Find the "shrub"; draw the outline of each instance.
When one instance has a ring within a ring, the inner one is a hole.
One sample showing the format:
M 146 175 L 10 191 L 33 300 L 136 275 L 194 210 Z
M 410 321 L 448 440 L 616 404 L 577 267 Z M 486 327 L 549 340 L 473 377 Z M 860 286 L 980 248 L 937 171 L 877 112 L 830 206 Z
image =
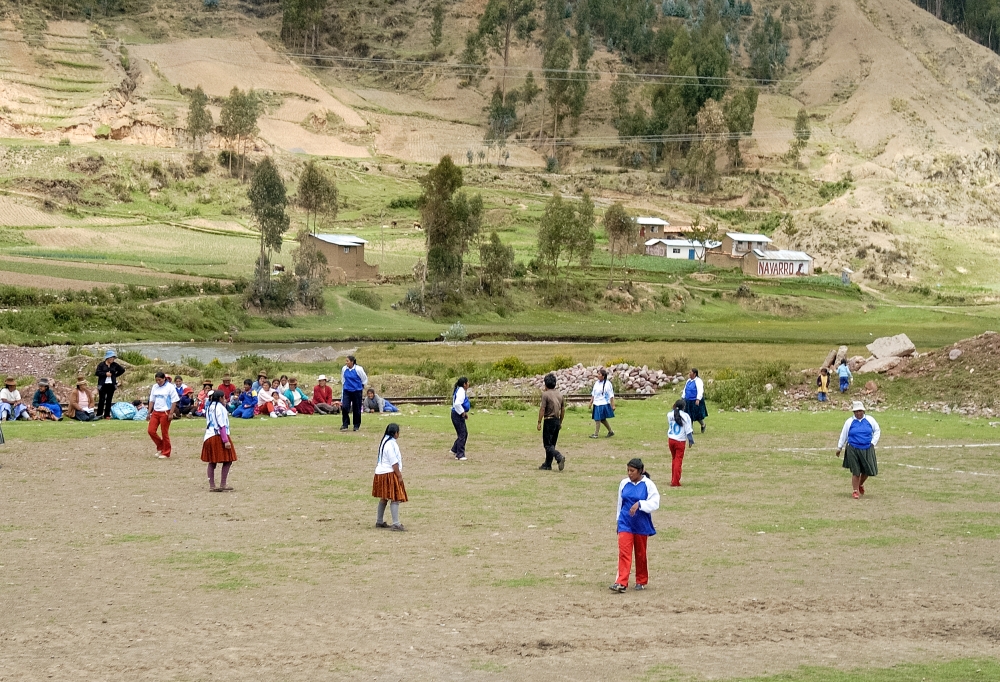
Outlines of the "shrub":
M 499 404 L 500 409 L 511 411 L 525 411 L 530 409 L 530 406 L 523 400 L 512 398 L 505 398 Z
M 151 363 L 151 360 L 138 351 L 134 350 L 125 350 L 119 353 L 118 357 L 127 363 L 133 365 L 147 365 Z
M 559 164 L 558 159 L 554 156 L 550 156 L 546 158 L 546 172 L 551 173 L 558 173 L 559 169 Z
M 774 393 L 766 390 L 766 384 L 771 384 L 775 390 L 788 386 L 790 366 L 782 362 L 762 362 L 750 367 L 736 370 L 726 369 L 720 371 L 713 382 L 706 385 L 706 399 L 716 404 L 723 409 L 766 409 L 772 406 Z
M 397 197 L 391 200 L 388 205 L 388 208 L 393 209 L 415 209 L 419 208 L 419 204 L 420 196 L 412 196 L 410 197 Z
M 70 142 L 69 138 L 65 137 L 64 137 L 59 140 L 58 146 L 70 146 Z
M 533 370 L 519 358 L 515 356 L 509 356 L 493 364 L 492 370 L 498 379 L 504 379 L 524 377 L 534 374 Z
M 668 357 L 661 355 L 658 360 L 661 370 L 668 374 L 674 375 L 679 374 L 684 374 L 690 367 L 688 358 L 685 356 Z
M 370 289 L 356 288 L 350 288 L 347 295 L 349 300 L 374 310 L 379 310 L 382 303 L 381 297 L 376 293 Z
M 196 357 L 192 356 L 181 357 L 182 364 L 193 369 L 197 370 L 201 370 L 205 368 L 205 363 Z
M 441 336 L 447 341 L 458 341 L 468 339 L 468 334 L 464 325 L 459 321 L 457 321 L 446 331 Z

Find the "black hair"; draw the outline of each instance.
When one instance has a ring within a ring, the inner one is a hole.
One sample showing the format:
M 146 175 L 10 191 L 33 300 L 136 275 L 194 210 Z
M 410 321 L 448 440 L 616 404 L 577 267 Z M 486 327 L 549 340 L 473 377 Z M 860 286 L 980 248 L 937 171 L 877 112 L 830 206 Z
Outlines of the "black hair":
M 247 378 L 248 379 L 244 379 L 243 384 L 244 386 L 248 385 L 252 386 L 253 382 L 251 379 Z
M 351 361 L 352 363 L 356 364 L 356 357 L 353 355 L 348 355 L 347 358 L 347 360 Z
M 603 377 L 605 382 L 607 380 L 608 374 L 607 370 L 603 368 L 599 368 L 597 371 L 599 375 Z
M 280 379 L 288 380 L 288 376 L 283 374 L 283 375 L 280 376 Z
M 373 395 L 377 395 L 374 389 L 370 387 L 366 389 L 366 393 L 370 393 Z
M 453 390 L 457 390 L 459 388 L 464 386 L 469 381 L 467 377 L 462 376 L 458 378 L 456 382 Z
M 155 374 L 155 378 L 161 378 L 166 379 L 166 376 L 164 372 L 160 371 Z
M 174 376 L 174 380 L 183 380 L 182 376 L 178 374 Z
M 685 406 L 685 401 L 680 399 L 674 403 L 673 408 L 673 412 L 674 420 L 676 424 L 682 424 L 682 418 L 680 412 Z
M 690 370 L 695 376 L 699 376 L 699 371 L 697 368 L 693 368 Z
M 141 407 L 142 403 L 141 399 L 137 399 L 132 401 L 132 405 L 136 407 Z
M 556 376 L 552 373 L 548 373 L 544 378 L 544 384 L 547 389 L 553 389 L 557 386 L 557 381 Z
M 641 473 L 644 477 L 651 479 L 650 474 L 645 470 L 643 462 L 640 458 L 633 458 L 628 462 L 627 467 L 635 469 Z
M 380 444 L 378 454 L 378 460 L 380 461 L 386 444 L 391 439 L 397 438 L 400 431 L 399 425 L 395 423 L 389 423 L 387 426 Z
M 213 402 L 219 402 L 223 399 L 225 394 L 221 391 L 216 390 L 211 392 L 209 396 L 209 400 Z

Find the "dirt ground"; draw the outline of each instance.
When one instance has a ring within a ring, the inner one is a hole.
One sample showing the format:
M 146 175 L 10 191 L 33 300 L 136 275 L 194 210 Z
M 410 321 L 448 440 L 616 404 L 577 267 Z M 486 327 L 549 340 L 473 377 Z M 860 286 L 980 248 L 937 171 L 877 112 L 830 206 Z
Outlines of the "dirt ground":
M 850 500 L 848 479 L 831 450 L 842 415 L 715 415 L 686 461 L 683 488 L 670 490 L 657 400 L 620 410 L 616 440 L 589 441 L 586 413 L 570 412 L 560 444 L 570 461 L 565 472 L 539 472 L 540 451 L 532 413 L 475 414 L 468 463 L 449 459 L 450 430 L 444 409 L 404 410 L 401 444 L 410 501 L 401 507 L 406 534 L 375 530 L 370 484 L 377 440 L 387 420 L 368 418 L 360 434 L 339 434 L 336 417 L 240 422 L 234 431 L 240 459 L 232 471 L 233 493 L 209 494 L 199 458 L 201 421 L 174 424 L 175 458 L 156 461 L 142 423 L 6 424 L 7 445 L 0 449 L 0 602 L 0 675 L 6 679 L 283 680 L 350 679 L 507 679 L 532 680 L 720 678 L 789 670 L 801 664 L 853 667 L 1000 654 L 996 558 L 1000 485 L 991 450 L 883 449 L 881 471 L 860 503 Z M 650 590 L 610 594 L 615 569 L 614 494 L 627 458 L 642 455 L 664 494 L 650 548 Z M 932 417 L 880 413 L 889 444 L 927 443 L 901 430 L 943 429 Z M 995 430 L 978 423 L 965 429 L 978 443 Z M 767 436 L 790 418 L 797 436 Z

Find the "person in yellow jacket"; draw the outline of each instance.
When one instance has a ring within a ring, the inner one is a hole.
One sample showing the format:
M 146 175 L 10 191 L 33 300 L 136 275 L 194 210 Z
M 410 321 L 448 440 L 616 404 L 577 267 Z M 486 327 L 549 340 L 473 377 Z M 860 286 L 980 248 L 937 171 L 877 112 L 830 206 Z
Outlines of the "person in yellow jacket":
M 824 367 L 821 369 L 820 374 L 817 379 L 817 384 L 818 400 L 821 402 L 826 402 L 828 398 L 830 376 L 828 369 Z

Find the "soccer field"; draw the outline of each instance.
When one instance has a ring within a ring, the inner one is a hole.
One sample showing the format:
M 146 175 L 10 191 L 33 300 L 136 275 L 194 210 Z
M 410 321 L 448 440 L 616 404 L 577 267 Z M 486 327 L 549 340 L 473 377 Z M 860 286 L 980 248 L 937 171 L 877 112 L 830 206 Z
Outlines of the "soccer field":
M 0 447 L 0 678 L 144 680 L 491 680 L 733 680 L 779 675 L 773 679 L 825 681 L 997 679 L 1000 633 L 997 551 L 1000 547 L 1000 433 L 985 420 L 905 411 L 874 413 L 881 425 L 880 470 L 862 501 L 851 500 L 849 474 L 833 454 L 846 412 L 717 413 L 686 458 L 681 489 L 670 489 L 664 399 L 620 403 L 613 439 L 588 440 L 593 426 L 585 409 L 568 411 L 558 448 L 569 457 L 565 472 L 536 470 L 543 457 L 534 411 L 476 411 L 470 422 L 469 461 L 458 463 L 446 453 L 454 436 L 445 408 L 402 408 L 400 444 L 410 501 L 400 507 L 406 534 L 374 529 L 376 500 L 369 497 L 378 441 L 389 418 L 366 418 L 361 433 L 339 433 L 339 418 L 314 416 L 233 424 L 239 458 L 230 477 L 233 493 L 210 494 L 199 457 L 204 422 L 190 419 L 173 424 L 174 458 L 157 461 L 142 423 L 4 423 L 7 444 Z M 608 590 L 616 569 L 615 495 L 628 458 L 641 456 L 663 494 L 649 546 L 650 590 L 615 595 Z

